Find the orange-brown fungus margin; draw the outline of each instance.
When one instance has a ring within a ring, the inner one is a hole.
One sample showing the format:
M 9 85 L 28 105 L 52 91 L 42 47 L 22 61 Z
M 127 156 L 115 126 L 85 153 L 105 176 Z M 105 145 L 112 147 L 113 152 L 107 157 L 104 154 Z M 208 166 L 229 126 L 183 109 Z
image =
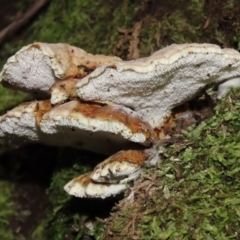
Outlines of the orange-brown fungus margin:
M 106 165 L 113 162 L 117 162 L 122 163 L 120 162 L 125 162 L 136 165 L 140 166 L 148 159 L 149 155 L 150 154 L 146 151 L 142 150 L 129 150 L 125 151 L 122 151 L 118 152 L 115 154 L 111 156 L 105 161 L 104 162 L 105 164 L 103 165 Z
M 36 122 L 39 127 L 40 124 L 40 120 L 41 122 L 42 117 L 44 114 L 52 109 L 52 106 L 49 100 L 45 100 L 47 101 L 38 102 L 36 105 L 35 112 L 35 116 Z
M 134 133 L 143 133 L 146 137 L 148 139 L 154 136 L 154 134 L 153 130 L 149 124 L 140 119 L 141 118 L 134 114 L 129 114 L 129 112 L 125 111 L 119 107 L 117 107 L 113 105 L 105 105 L 93 103 L 88 103 L 78 102 L 76 106 L 70 115 L 74 116 L 75 115 L 79 113 L 83 114 L 85 117 L 95 119 L 100 119 L 102 120 L 111 122 L 112 121 L 117 121 L 123 124 L 129 128 Z
M 89 173 L 86 173 L 82 175 L 80 175 L 80 176 L 73 179 L 73 181 L 78 183 L 82 185 L 84 187 L 85 187 L 90 183 L 92 182 L 91 176 L 92 172 L 87 172 Z
M 89 173 L 86 173 L 77 177 L 76 176 L 73 180 L 74 183 L 76 183 L 80 184 L 84 189 L 84 187 L 86 188 L 90 183 L 94 183 L 92 184 L 96 183 L 91 179 L 92 172 L 87 172 Z M 97 183 L 95 184 L 99 184 L 103 186 L 109 186 L 112 184 L 108 183 Z

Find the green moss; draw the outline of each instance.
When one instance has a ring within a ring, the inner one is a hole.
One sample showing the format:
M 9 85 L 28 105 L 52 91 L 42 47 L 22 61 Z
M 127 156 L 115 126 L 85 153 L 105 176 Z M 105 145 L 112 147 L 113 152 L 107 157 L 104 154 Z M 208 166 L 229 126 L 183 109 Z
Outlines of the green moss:
M 102 239 L 131 239 L 135 237 L 139 239 L 239 239 L 240 207 L 240 181 L 239 176 L 240 164 L 239 160 L 240 156 L 240 135 L 239 130 L 240 124 L 238 120 L 240 116 L 240 95 L 239 91 L 232 91 L 229 96 L 217 105 L 215 109 L 215 115 L 208 121 L 203 123 L 195 129 L 193 127 L 190 132 L 186 132 L 183 137 L 176 137 L 177 143 L 166 147 L 166 151 L 161 157 L 161 161 L 156 168 L 147 168 L 144 177 L 137 184 L 143 187 L 136 186 L 132 191 L 136 191 L 133 202 L 124 200 L 119 205 L 117 209 L 122 209 L 116 212 L 109 218 L 107 226 L 107 233 L 112 232 L 112 235 L 105 234 Z
M 0 87 L 0 113 L 2 114 L 6 112 L 6 110 L 10 109 L 11 108 L 24 101 L 25 101 L 30 98 L 28 94 L 16 91 L 12 91 L 4 88 L 1 86 Z
M 16 204 L 13 200 L 12 198 L 12 194 L 14 190 L 14 185 L 6 181 L 1 181 L 0 184 L 0 193 L 1 191 L 0 200 L 0 239 L 5 240 L 18 240 L 25 239 L 20 235 L 16 234 L 10 225 L 11 223 L 11 218 L 12 218 L 18 215 L 18 208 Z
M 184 1 L 180 6 L 176 7 L 176 3 L 162 3 L 155 9 L 153 14 L 147 14 L 142 20 L 143 23 L 139 38 L 141 39 L 139 47 L 141 56 L 146 56 L 150 53 L 158 49 L 171 43 L 202 42 L 203 29 L 201 29 L 201 24 L 203 24 L 205 16 L 204 9 L 204 1 Z
M 88 1 L 84 0 L 72 1 L 61 0 L 59 1 L 51 1 L 51 3 L 46 14 L 43 15 L 32 25 L 33 33 L 30 40 L 50 42 L 64 42 L 81 47 L 90 52 L 95 53 L 111 54 L 113 45 L 117 38 L 117 27 L 128 27 L 132 22 L 132 17 L 139 7 L 138 6 L 137 1 L 129 1 L 127 0 L 119 2 L 107 1 L 100 0 L 96 1 Z

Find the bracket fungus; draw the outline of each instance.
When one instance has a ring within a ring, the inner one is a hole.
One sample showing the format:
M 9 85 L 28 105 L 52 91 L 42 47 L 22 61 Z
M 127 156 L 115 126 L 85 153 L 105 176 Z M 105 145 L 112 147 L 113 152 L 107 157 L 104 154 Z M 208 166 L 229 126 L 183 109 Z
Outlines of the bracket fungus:
M 8 60 L 0 74 L 0 81 L 5 86 L 25 91 L 45 93 L 50 100 L 37 100 L 22 104 L 0 117 L 0 137 L 8 139 L 18 138 L 28 141 L 35 141 L 50 145 L 78 147 L 110 156 L 104 161 L 98 164 L 93 171 L 75 178 L 65 185 L 64 189 L 71 195 L 82 197 L 92 197 L 105 198 L 119 193 L 128 188 L 130 181 L 139 175 L 145 162 L 154 163 L 157 158 L 157 152 L 155 144 L 159 138 L 164 137 L 159 131 L 164 124 L 164 120 L 170 115 L 173 108 L 180 105 L 193 98 L 208 84 L 215 84 L 219 86 L 218 97 L 223 97 L 231 86 L 240 86 L 240 54 L 234 49 L 224 49 L 212 44 L 173 44 L 154 53 L 150 57 L 129 61 L 123 61 L 117 57 L 90 54 L 81 49 L 65 44 L 34 43 L 23 48 Z
M 95 167 L 94 171 L 75 178 L 65 185 L 64 188 L 69 194 L 79 197 L 104 198 L 109 196 L 114 195 L 127 189 L 128 187 L 128 181 L 135 179 L 139 175 L 141 171 L 141 167 L 148 159 L 151 155 L 151 151 L 147 150 L 129 150 L 127 151 L 121 151 L 111 156 L 107 159 Z
M 120 150 L 131 147 L 136 148 L 138 143 L 144 146 L 150 146 L 153 140 L 153 131 L 149 124 L 140 119 L 137 114 L 126 108 L 113 105 L 104 105 L 89 103 L 83 103 L 77 100 L 73 100 L 60 105 L 52 106 L 48 100 L 44 101 L 36 101 L 25 103 L 11 110 L 0 118 L 0 137 L 4 137 L 9 139 L 18 138 L 35 141 L 51 145 L 60 146 L 74 146 L 86 149 L 92 151 L 108 155 Z
M 234 78 L 240 82 L 240 55 L 238 51 L 231 49 L 222 49 L 218 46 L 211 44 L 173 44 L 154 53 L 150 56 L 146 58 L 129 61 L 117 62 L 114 67 L 107 65 L 101 66 L 81 80 L 76 86 L 78 97 L 86 101 L 94 101 L 103 102 L 108 101 L 128 107 L 139 113 L 153 127 L 158 127 L 170 113 L 173 108 L 195 97 L 207 84 L 216 83 L 221 83 L 229 79 Z M 231 84 L 235 86 L 236 81 Z
M 16 54 L 9 58 L 0 75 L 0 81 L 5 86 L 25 91 L 34 92 L 40 92 L 49 93 L 49 90 L 55 82 L 73 77 L 82 78 L 98 67 L 106 63 L 113 66 L 115 62 L 121 61 L 121 58 L 102 55 L 92 55 L 79 48 L 66 44 L 60 43 L 56 44 L 38 43 L 34 43 L 20 49 Z

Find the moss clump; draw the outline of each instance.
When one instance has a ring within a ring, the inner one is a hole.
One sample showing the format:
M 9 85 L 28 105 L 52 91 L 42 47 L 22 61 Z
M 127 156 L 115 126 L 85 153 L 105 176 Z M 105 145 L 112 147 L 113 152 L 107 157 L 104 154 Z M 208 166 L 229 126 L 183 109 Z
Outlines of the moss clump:
M 204 30 L 202 27 L 205 18 L 204 5 L 204 1 L 184 1 L 181 5 L 176 6 L 175 2 L 162 3 L 157 7 L 151 10 L 151 14 L 149 9 L 145 9 L 148 12 L 142 20 L 142 28 L 140 32 L 139 37 L 141 40 L 139 46 L 140 55 L 145 56 L 149 55 L 149 53 L 172 43 L 177 43 L 200 42 L 209 41 L 209 39 L 203 39 L 204 34 Z
M 20 103 L 29 99 L 30 99 L 30 96 L 28 94 L 16 91 L 9 90 L 4 88 L 1 85 L 0 88 L 0 114 L 3 114 L 8 110 Z
M 14 190 L 14 187 L 12 183 L 6 181 L 2 181 L 1 183 L 0 181 L 0 193 L 1 191 L 0 200 L 0 239 L 5 240 L 19 240 L 24 239 L 23 237 L 15 232 L 14 231 L 11 226 L 11 218 L 13 218 L 20 214 L 18 212 L 18 207 L 12 198 L 12 194 Z M 14 230 L 17 231 L 17 229 Z
M 240 215 L 240 180 L 239 176 L 240 164 L 240 134 L 239 132 L 240 124 L 238 120 L 240 116 L 240 91 L 233 91 L 225 99 L 216 106 L 215 111 L 215 115 L 208 121 L 203 123 L 195 129 L 185 133 L 183 137 L 176 137 L 177 143 L 166 147 L 166 151 L 161 157 L 161 161 L 157 167 L 146 169 L 145 175 L 138 181 L 133 190 L 135 192 L 134 199 L 130 200 L 123 200 L 113 214 L 108 220 L 106 233 L 102 239 L 215 239 L 239 239 Z
M 47 12 L 38 19 L 32 26 L 33 32 L 31 40 L 50 42 L 66 42 L 70 44 L 78 46 L 92 53 L 105 54 L 111 54 L 113 45 L 117 38 L 117 27 L 127 27 L 131 26 L 133 17 L 142 4 L 136 1 L 132 1 L 126 0 L 118 2 L 114 2 L 109 0 L 105 1 L 101 0 L 96 1 L 92 0 L 88 1 L 84 0 L 72 1 L 67 1 L 63 0 L 57 1 L 51 1 Z
M 181 3 L 173 1 L 169 2 L 147 1 L 142 1 L 142 5 L 133 17 L 133 23 L 128 30 L 127 34 L 120 33 L 118 40 L 117 47 L 113 50 L 115 54 L 126 58 L 128 51 L 131 47 L 131 41 L 135 41 L 140 56 L 146 56 L 155 51 L 163 47 L 172 43 L 206 42 L 215 43 L 225 47 L 230 47 L 239 48 L 240 43 L 239 39 L 240 27 L 240 3 L 236 1 L 232 1 L 231 3 L 224 1 L 213 1 L 187 0 L 185 1 L 181 1 Z M 141 27 L 138 34 L 134 36 L 134 24 L 137 22 L 141 22 Z

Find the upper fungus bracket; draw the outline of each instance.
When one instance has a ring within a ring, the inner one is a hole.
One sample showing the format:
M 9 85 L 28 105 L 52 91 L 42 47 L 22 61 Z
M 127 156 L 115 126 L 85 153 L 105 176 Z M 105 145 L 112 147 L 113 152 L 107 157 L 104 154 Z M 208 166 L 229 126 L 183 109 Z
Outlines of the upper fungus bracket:
M 76 88 L 77 93 L 80 98 L 86 101 L 108 101 L 134 109 L 137 112 L 154 128 L 162 124 L 165 118 L 171 111 L 175 107 L 193 98 L 207 85 L 212 83 L 219 84 L 233 78 L 238 78 L 240 75 L 240 55 L 238 51 L 231 49 L 224 49 L 212 44 L 182 44 L 178 45 L 174 44 L 156 52 L 149 57 L 135 60 L 116 63 L 115 68 L 105 65 L 90 74 L 77 83 Z
M 55 44 L 39 43 L 35 43 L 24 47 L 18 51 L 15 55 L 9 58 L 2 71 L 0 74 L 0 82 L 8 87 L 25 91 L 34 92 L 41 92 L 48 93 L 51 86 L 57 81 L 61 79 L 67 79 L 73 77 L 80 79 L 84 77 L 98 67 L 106 63 L 114 65 L 115 62 L 121 61 L 121 59 L 117 57 L 90 54 L 79 48 L 66 44 L 61 43 Z

